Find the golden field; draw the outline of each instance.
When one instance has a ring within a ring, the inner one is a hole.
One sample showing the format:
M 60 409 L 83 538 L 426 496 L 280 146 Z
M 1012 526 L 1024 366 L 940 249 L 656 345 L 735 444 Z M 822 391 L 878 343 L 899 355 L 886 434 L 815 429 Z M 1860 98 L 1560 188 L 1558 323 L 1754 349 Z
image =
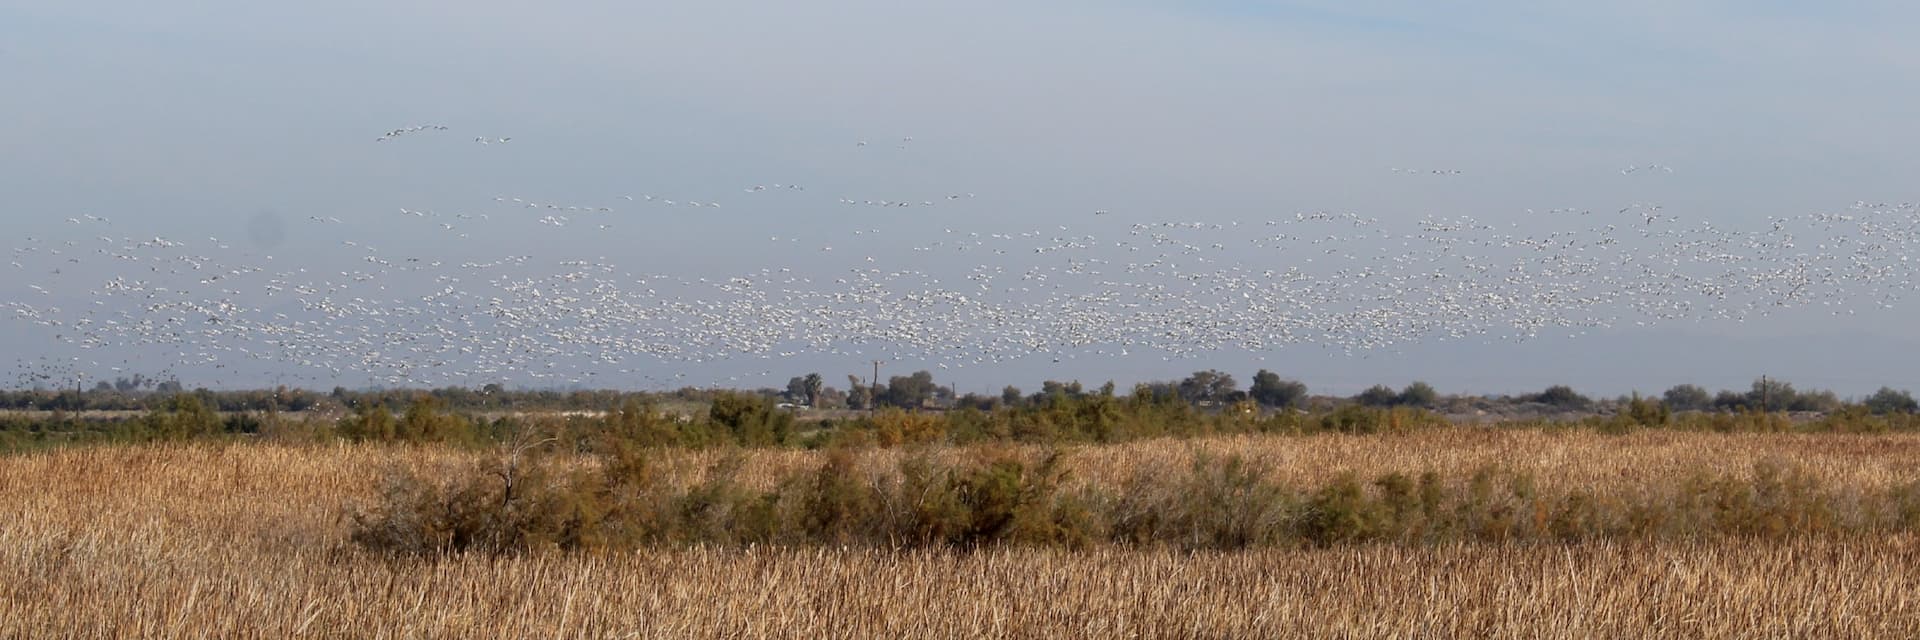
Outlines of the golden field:
M 1910 533 L 1745 539 L 1587 541 L 1575 543 L 1361 544 L 1188 553 L 1163 548 L 1103 546 L 1085 550 L 997 547 L 979 551 L 667 546 L 631 552 L 389 560 L 351 545 L 348 508 L 375 498 L 375 478 L 390 465 L 426 472 L 475 464 L 493 454 L 459 449 L 358 445 L 209 444 L 99 447 L 0 457 L 0 637 L 740 637 L 1916 637 L 1920 624 L 1920 540 Z M 1309 485 L 1349 470 L 1363 475 L 1494 466 L 1533 473 L 1543 486 L 1629 491 L 1700 471 L 1741 473 L 1763 460 L 1786 460 L 1829 486 L 1870 490 L 1914 481 L 1920 435 L 1719 434 L 1645 431 L 1615 438 L 1590 432 L 1460 428 L 1386 436 L 1331 435 L 1147 441 L 1074 450 L 1067 460 L 1070 483 L 1117 483 L 1155 469 L 1185 470 L 1196 450 L 1265 461 L 1282 481 Z M 769 485 L 784 473 L 820 467 L 824 453 L 751 450 L 742 469 L 743 484 Z M 677 451 L 659 462 L 681 481 L 692 482 L 720 453 Z M 873 449 L 858 458 L 863 469 L 885 469 L 905 453 Z

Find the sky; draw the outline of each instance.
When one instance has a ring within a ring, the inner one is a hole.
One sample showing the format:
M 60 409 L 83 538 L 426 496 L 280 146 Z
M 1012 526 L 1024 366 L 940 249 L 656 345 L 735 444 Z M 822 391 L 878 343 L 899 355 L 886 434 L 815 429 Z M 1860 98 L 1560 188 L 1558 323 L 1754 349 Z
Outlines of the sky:
M 1901 26 L 1920 23 L 1920 7 L 1894 2 L 1484 2 L 1465 7 L 1391 1 L 633 3 L 371 2 L 0 2 L 0 216 L 15 238 L 81 238 L 67 220 L 85 214 L 112 218 L 111 237 L 222 238 L 236 259 L 318 272 L 348 270 L 358 258 L 342 242 L 377 244 L 383 256 L 427 256 L 452 263 L 527 254 L 537 262 L 600 260 L 634 273 L 721 278 L 765 268 L 834 271 L 853 246 L 880 264 L 959 274 L 984 262 L 981 256 L 914 252 L 913 244 L 953 229 L 986 233 L 1052 226 L 1116 236 L 1129 225 L 1171 220 L 1227 224 L 1315 210 L 1351 211 L 1395 225 L 1457 215 L 1525 228 L 1532 210 L 1568 206 L 1608 210 L 1654 200 L 1685 218 L 1733 228 L 1865 202 L 1913 202 L 1917 50 Z M 1520 393 L 1563 382 L 1608 395 L 1688 383 L 1738 389 L 1762 374 L 1852 394 L 1920 384 L 1898 353 L 1912 354 L 1915 312 L 1896 306 L 1845 316 L 1787 312 L 1739 323 L 1690 322 L 1519 342 L 1429 341 L 1355 353 L 1297 345 L 1266 351 L 1227 349 L 1197 357 L 1031 358 L 936 375 L 966 391 L 1060 379 L 1135 381 L 1178 378 L 1196 369 L 1275 370 L 1329 394 L 1425 379 L 1446 391 Z M 727 205 L 721 209 L 635 210 L 603 232 L 533 235 L 527 226 L 475 227 L 461 242 L 394 214 L 399 208 L 505 216 L 494 197 L 603 206 L 640 193 Z M 818 370 L 840 384 L 871 355 L 804 353 L 786 359 L 655 365 L 649 378 L 746 386 L 784 386 L 787 377 Z M 90 260 L 62 270 L 0 279 L 0 300 L 60 300 L 72 309 L 127 265 Z M 129 369 L 174 370 L 189 382 L 237 386 L 279 375 L 318 384 L 355 381 L 251 363 L 244 377 L 133 348 Z M 100 357 L 48 339 L 46 327 L 0 319 L 0 349 L 19 361 Z M 917 199 L 964 193 L 965 204 L 908 213 L 838 206 L 835 197 Z M 749 199 L 742 185 L 801 184 L 820 198 Z M 384 132 L 424 122 L 450 128 L 376 143 Z M 1460 170 L 1447 179 L 1395 175 L 1390 167 Z M 1672 167 L 1656 179 L 1620 175 L 1623 166 Z M 641 386 L 640 378 L 607 375 L 610 384 Z M 884 376 L 925 366 L 893 361 Z M 1285 268 L 1292 257 L 1262 257 L 1264 266 Z

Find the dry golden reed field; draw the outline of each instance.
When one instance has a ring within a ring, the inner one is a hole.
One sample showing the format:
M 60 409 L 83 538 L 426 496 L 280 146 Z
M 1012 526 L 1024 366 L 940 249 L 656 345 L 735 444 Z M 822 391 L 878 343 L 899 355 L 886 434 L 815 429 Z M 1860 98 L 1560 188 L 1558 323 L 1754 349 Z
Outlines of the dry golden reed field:
M 1303 545 L 1194 553 L 1156 546 L 891 550 L 808 546 L 776 548 L 661 545 L 630 551 L 398 559 L 374 555 L 351 544 L 349 509 L 376 498 L 376 478 L 393 464 L 428 474 L 472 464 L 492 454 L 458 449 L 380 445 L 106 445 L 0 457 L 0 637 L 501 638 L 947 638 L 1056 637 L 1357 638 L 1920 637 L 1920 541 L 1909 532 L 1753 538 Z M 1196 450 L 1263 461 L 1280 480 L 1311 486 L 1348 470 L 1365 476 L 1495 466 L 1533 473 L 1544 490 L 1627 491 L 1702 472 L 1746 473 L 1763 460 L 1786 460 L 1826 486 L 1867 490 L 1914 482 L 1920 435 L 1685 434 L 1658 430 L 1608 437 L 1590 431 L 1461 429 L 1374 436 L 1331 435 L 1148 441 L 1077 449 L 1067 458 L 1070 483 L 1117 483 L 1151 470 L 1185 473 Z M 819 468 L 827 454 L 801 451 L 746 452 L 742 482 L 767 485 L 784 473 Z M 668 474 L 690 483 L 719 453 L 686 451 L 661 454 Z M 860 455 L 862 469 L 885 469 L 906 453 L 877 449 Z

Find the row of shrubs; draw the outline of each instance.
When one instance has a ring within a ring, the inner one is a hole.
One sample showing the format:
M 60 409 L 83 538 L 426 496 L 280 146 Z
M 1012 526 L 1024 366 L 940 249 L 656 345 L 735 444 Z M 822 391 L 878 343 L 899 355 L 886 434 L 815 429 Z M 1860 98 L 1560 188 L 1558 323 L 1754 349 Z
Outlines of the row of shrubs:
M 1265 410 L 1250 403 L 1206 408 L 1147 394 L 1121 396 L 1105 393 L 1045 397 L 1030 403 L 988 411 L 967 407 L 946 411 L 890 410 L 807 422 L 762 396 L 740 393 L 717 393 L 703 415 L 674 415 L 651 403 L 631 398 L 602 417 L 481 417 L 447 410 L 436 396 L 420 395 L 407 405 L 363 404 L 336 421 L 277 413 L 217 413 L 193 394 L 171 396 L 144 415 L 107 420 L 74 418 L 71 414 L 36 418 L 0 417 L 0 450 L 15 450 L 63 444 L 216 438 L 249 435 L 285 440 L 333 440 L 489 445 L 531 428 L 560 432 L 564 441 L 585 441 L 611 434 L 640 446 L 710 447 L 721 446 L 772 447 L 898 446 L 925 443 L 970 444 L 988 442 L 1057 443 L 1109 443 L 1160 437 L 1193 437 L 1234 434 L 1395 433 L 1453 426 L 1445 417 L 1413 406 L 1371 407 L 1352 403 L 1323 411 Z M 1876 413 L 1856 404 L 1813 418 L 1793 419 L 1784 414 L 1673 412 L 1662 402 L 1634 397 L 1612 414 L 1567 421 L 1505 420 L 1495 426 L 1526 428 L 1589 428 L 1612 434 L 1646 428 L 1730 432 L 1809 432 L 1872 433 L 1920 430 L 1920 416 L 1902 413 Z
M 592 458 L 547 456 L 524 447 L 503 460 L 469 467 L 464 473 L 421 475 L 393 471 L 383 482 L 378 501 L 351 511 L 352 542 L 373 552 L 405 556 L 617 550 L 660 545 L 749 545 L 975 549 L 988 546 L 1159 546 L 1191 550 L 1384 542 L 1422 544 L 1469 541 L 1663 539 L 1729 536 L 1812 536 L 1920 530 L 1920 481 L 1888 489 L 1830 488 L 1792 465 L 1763 461 L 1746 474 L 1687 476 L 1648 491 L 1576 489 L 1543 491 L 1529 474 L 1485 468 L 1458 475 L 1340 475 L 1317 486 L 1291 486 L 1275 480 L 1265 465 L 1244 459 L 1196 454 L 1185 474 L 1146 469 L 1114 487 L 1070 483 L 1061 452 L 1025 453 L 1005 448 L 976 450 L 964 460 L 943 464 L 926 455 L 908 456 L 887 472 L 864 473 L 854 450 L 831 450 L 818 468 L 794 473 L 765 491 L 745 487 L 736 480 L 742 457 L 726 456 L 691 483 L 673 483 L 642 449 L 623 448 Z
M 1209 408 L 1139 396 L 1085 395 L 987 411 L 967 407 L 938 413 L 892 409 L 843 418 L 801 422 L 791 412 L 775 408 L 770 401 L 744 394 L 720 395 L 706 416 L 670 416 L 643 402 L 631 401 L 601 419 L 571 419 L 564 424 L 577 437 L 595 437 L 602 432 L 621 435 L 645 446 L 783 446 L 815 449 L 842 446 L 900 446 L 924 443 L 969 444 L 995 442 L 1046 443 L 1113 443 L 1152 438 L 1252 434 L 1302 435 L 1319 433 L 1390 434 L 1456 426 L 1444 416 L 1411 406 L 1375 407 L 1350 404 L 1322 411 L 1262 410 L 1250 404 Z M 1753 412 L 1729 413 L 1674 412 L 1658 401 L 1634 398 L 1613 414 L 1569 421 L 1504 420 L 1492 426 L 1520 428 L 1589 428 L 1610 434 L 1650 428 L 1727 432 L 1876 433 L 1920 430 L 1920 416 L 1909 414 L 1877 414 L 1855 405 L 1811 419 L 1794 419 L 1785 414 Z
M 0 415 L 0 451 L 8 451 L 74 445 L 229 437 L 238 434 L 258 434 L 281 422 L 275 413 L 222 413 L 203 401 L 198 395 L 181 393 L 155 401 L 155 406 L 145 413 L 129 417 L 91 418 L 68 412 L 55 412 L 48 416 Z

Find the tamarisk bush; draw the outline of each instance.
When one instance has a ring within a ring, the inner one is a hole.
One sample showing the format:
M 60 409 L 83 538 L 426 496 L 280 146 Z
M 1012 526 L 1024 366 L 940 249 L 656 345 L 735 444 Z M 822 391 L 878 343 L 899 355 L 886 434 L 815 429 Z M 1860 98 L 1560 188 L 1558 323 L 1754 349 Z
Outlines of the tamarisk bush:
M 930 450 L 899 456 L 887 467 L 869 463 L 881 450 L 834 449 L 758 488 L 740 482 L 744 456 L 722 454 L 694 477 L 671 482 L 652 459 L 659 450 L 632 448 L 585 456 L 548 451 L 546 441 L 506 449 L 498 460 L 432 474 L 391 473 L 382 478 L 377 500 L 352 511 L 352 541 L 372 550 L 404 556 L 476 552 L 495 554 L 632 548 L 663 545 L 746 545 L 977 549 L 990 546 L 1147 546 L 1193 550 L 1370 543 L 1427 544 L 1454 542 L 1653 540 L 1741 537 L 1831 536 L 1913 530 L 1920 526 L 1920 480 L 1879 487 L 1830 488 L 1792 464 L 1773 459 L 1758 461 L 1748 473 L 1692 474 L 1645 486 L 1543 488 L 1532 473 L 1486 465 L 1453 473 L 1333 473 L 1308 486 L 1290 486 L 1275 479 L 1270 464 L 1195 451 L 1185 472 L 1141 468 L 1117 483 L 1075 483 L 1066 470 L 1067 452 L 992 446 L 937 456 Z

